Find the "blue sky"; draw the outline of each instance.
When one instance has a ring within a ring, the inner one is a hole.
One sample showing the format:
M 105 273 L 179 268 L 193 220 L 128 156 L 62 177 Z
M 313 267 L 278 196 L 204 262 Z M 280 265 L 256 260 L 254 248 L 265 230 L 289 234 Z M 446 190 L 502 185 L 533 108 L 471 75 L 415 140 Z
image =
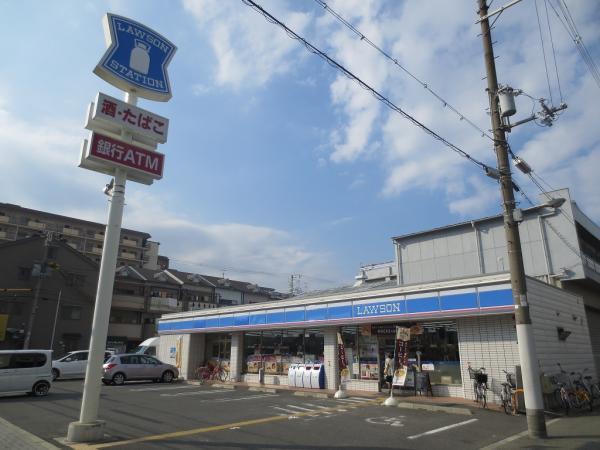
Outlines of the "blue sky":
M 2 12 L 0 84 L 0 154 L 2 158 L 1 201 L 102 222 L 107 216 L 107 199 L 100 191 L 109 178 L 77 167 L 87 105 L 99 91 L 121 98 L 122 93 L 91 73 L 105 49 L 101 19 L 106 12 L 124 15 L 155 29 L 179 47 L 169 69 L 174 98 L 168 103 L 140 100 L 140 106 L 170 119 L 169 141 L 159 149 L 167 155 L 164 178 L 150 187 L 128 183 L 123 225 L 151 233 L 174 268 L 252 281 L 285 290 L 291 273 L 301 275 L 304 290 L 351 283 L 361 264 L 393 260 L 390 237 L 500 212 L 498 188 L 493 180 L 390 110 L 239 0 L 129 1 L 0 1 Z M 482 50 L 473 0 L 420 2 L 345 0 L 328 4 L 483 129 L 489 129 Z M 600 91 L 561 24 L 549 9 L 562 93 L 569 107 L 551 129 L 531 123 L 517 128 L 510 137 L 512 145 L 553 188 L 570 187 L 573 198 L 594 221 L 600 221 L 597 173 L 600 169 L 600 135 L 597 128 Z M 262 0 L 260 4 L 415 117 L 479 159 L 493 166 L 495 159 L 489 142 L 437 101 L 425 89 L 360 40 L 313 0 Z M 499 80 L 536 97 L 549 98 L 534 1 L 526 0 L 502 14 L 494 29 Z M 600 2 L 566 0 L 580 33 L 595 60 L 600 62 Z M 559 99 L 543 0 L 538 0 L 555 105 Z M 532 101 L 522 96 L 517 98 L 518 119 L 531 114 Z M 538 197 L 535 187 L 516 175 L 532 198 Z

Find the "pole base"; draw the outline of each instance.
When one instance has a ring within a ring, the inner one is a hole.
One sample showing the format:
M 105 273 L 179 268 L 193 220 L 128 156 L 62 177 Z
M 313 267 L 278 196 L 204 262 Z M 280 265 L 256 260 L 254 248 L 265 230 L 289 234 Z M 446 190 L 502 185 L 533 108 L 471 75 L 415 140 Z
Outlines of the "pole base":
M 399 402 L 398 399 L 392 396 L 390 396 L 383 402 L 383 406 L 398 406 Z
M 528 429 L 528 433 L 531 438 L 547 439 L 547 430 L 545 420 L 545 416 L 543 410 L 531 410 L 527 409 L 526 414 Z
M 82 442 L 96 442 L 104 439 L 104 433 L 106 424 L 105 421 L 98 420 L 90 423 L 71 422 L 68 427 L 67 442 L 77 443 Z
M 347 398 L 348 396 L 348 395 L 345 390 L 340 389 L 334 393 L 334 398 L 339 399 Z

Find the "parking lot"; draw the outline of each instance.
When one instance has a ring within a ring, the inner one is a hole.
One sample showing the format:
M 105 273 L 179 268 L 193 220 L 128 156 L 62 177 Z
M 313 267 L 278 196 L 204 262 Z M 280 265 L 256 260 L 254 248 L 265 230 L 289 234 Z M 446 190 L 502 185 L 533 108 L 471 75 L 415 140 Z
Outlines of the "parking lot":
M 345 399 L 302 397 L 289 392 L 262 392 L 245 389 L 227 389 L 179 383 L 168 384 L 140 383 L 102 387 L 100 418 L 107 421 L 107 438 L 105 442 L 92 446 L 75 446 L 81 448 L 151 449 L 156 448 L 185 449 L 189 448 L 242 449 L 332 449 L 447 448 L 455 446 L 462 449 L 479 448 L 520 432 L 526 428 L 524 417 L 511 417 L 497 412 L 474 409 L 471 416 L 381 406 L 382 398 L 352 397 Z M 43 398 L 21 397 L 0 398 L 0 417 L 60 447 L 70 448 L 59 443 L 66 435 L 68 423 L 78 418 L 83 382 L 79 380 L 55 382 L 50 395 Z

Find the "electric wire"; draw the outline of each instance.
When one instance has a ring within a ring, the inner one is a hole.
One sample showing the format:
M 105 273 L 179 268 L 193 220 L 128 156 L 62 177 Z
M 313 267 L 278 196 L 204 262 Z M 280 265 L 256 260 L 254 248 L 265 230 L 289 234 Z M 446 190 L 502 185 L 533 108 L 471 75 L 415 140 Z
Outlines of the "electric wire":
M 360 38 L 360 40 L 370 46 L 394 64 L 398 68 L 407 74 L 411 78 L 417 82 L 446 107 L 460 118 L 459 120 L 464 121 L 481 134 L 481 137 L 486 137 L 491 140 L 493 140 L 492 136 L 477 125 L 463 114 L 456 108 L 430 87 L 428 83 L 422 80 L 410 71 L 394 57 L 376 44 L 335 10 L 328 5 L 324 0 L 313 0 L 318 4 L 326 11 Z
M 547 63 L 545 48 L 543 36 L 542 27 L 539 14 L 537 0 L 534 0 L 534 2 L 536 13 L 539 31 L 541 45 L 544 63 L 547 82 L 548 86 L 549 96 L 551 104 L 553 104 L 552 92 L 549 74 Z
M 563 101 L 563 96 L 560 82 L 560 78 L 557 63 L 556 52 L 553 38 L 552 29 L 550 22 L 548 8 L 548 1 L 544 1 L 545 10 L 546 14 L 546 18 L 548 29 L 551 45 L 553 55 L 553 59 L 555 68 L 555 72 L 557 81 L 557 85 L 559 92 L 561 104 Z
M 287 33 L 289 37 L 302 43 L 308 51 L 320 57 L 333 67 L 350 79 L 356 82 L 359 86 L 368 91 L 378 100 L 392 110 L 396 112 L 429 135 L 443 144 L 458 154 L 481 168 L 487 172 L 491 167 L 473 157 L 462 149 L 441 136 L 418 120 L 406 112 L 378 91 L 365 82 L 353 73 L 302 37 L 289 28 L 282 22 L 265 10 L 259 5 L 252 0 L 242 0 L 242 2 L 264 16 L 267 21 L 279 26 Z
M 551 0 L 547 0 L 549 3 L 551 8 L 571 39 L 573 40 L 580 55 L 599 88 L 600 86 L 600 70 L 583 42 L 583 39 L 579 33 L 565 1 L 557 0 L 558 5 L 556 8 Z M 561 12 L 557 11 L 557 7 Z

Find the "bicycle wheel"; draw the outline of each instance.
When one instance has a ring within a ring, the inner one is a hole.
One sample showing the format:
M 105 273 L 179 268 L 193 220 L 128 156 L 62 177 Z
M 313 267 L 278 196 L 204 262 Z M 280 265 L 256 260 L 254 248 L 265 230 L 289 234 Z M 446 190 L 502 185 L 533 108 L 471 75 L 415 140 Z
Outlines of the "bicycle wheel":
M 512 408 L 510 395 L 507 391 L 506 385 L 501 392 L 501 395 L 502 405 L 505 413 L 508 415 L 512 413 Z
M 570 408 L 579 408 L 582 406 L 581 405 L 577 396 L 574 392 L 569 392 L 567 395 L 568 402 Z
M 479 384 L 478 387 L 477 399 L 481 408 L 486 408 L 487 405 L 486 390 L 485 386 L 483 384 Z

